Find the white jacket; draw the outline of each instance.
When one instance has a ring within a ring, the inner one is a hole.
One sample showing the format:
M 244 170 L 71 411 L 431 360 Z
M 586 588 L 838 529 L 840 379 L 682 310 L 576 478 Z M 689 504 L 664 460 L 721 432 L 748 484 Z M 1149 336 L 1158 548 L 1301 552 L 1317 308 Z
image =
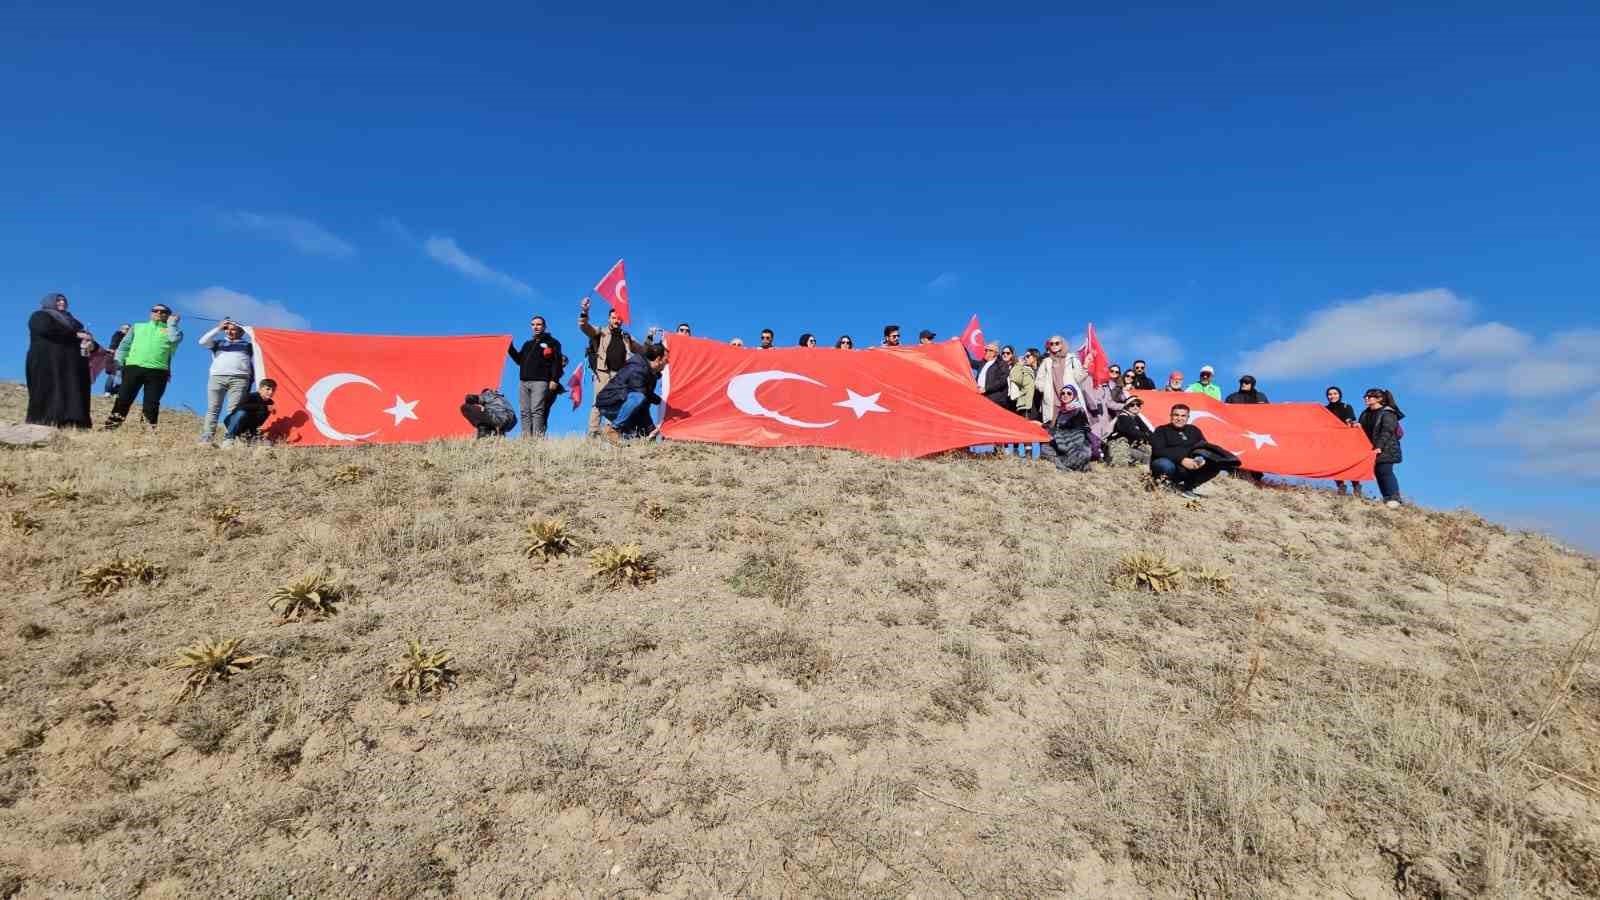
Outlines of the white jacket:
M 1048 429 L 1056 416 L 1059 399 L 1059 391 L 1062 386 L 1054 383 L 1054 358 L 1047 356 L 1037 367 L 1035 373 L 1035 383 L 1043 416 L 1042 421 Z M 1065 354 L 1066 370 L 1070 382 L 1078 389 L 1080 399 L 1084 399 L 1091 380 L 1074 352 L 1069 351 Z

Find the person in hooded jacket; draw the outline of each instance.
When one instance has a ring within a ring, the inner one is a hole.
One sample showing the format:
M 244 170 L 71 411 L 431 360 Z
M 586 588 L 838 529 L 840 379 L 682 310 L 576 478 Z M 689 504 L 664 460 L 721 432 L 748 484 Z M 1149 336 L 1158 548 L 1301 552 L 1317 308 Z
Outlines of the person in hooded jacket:
M 647 435 L 655 429 L 649 406 L 662 401 L 655 391 L 661 370 L 667 365 L 668 355 L 666 348 L 660 344 L 649 344 L 642 352 L 631 357 L 595 398 L 595 408 L 599 410 L 602 418 L 602 434 L 609 442 L 620 443 L 622 439 Z
M 1325 408 L 1342 422 L 1351 427 L 1359 427 L 1359 423 L 1355 412 L 1349 403 L 1342 402 L 1342 389 L 1337 386 L 1329 386 L 1326 390 L 1325 394 L 1327 401 Z M 1353 496 L 1360 497 L 1362 493 L 1361 482 L 1353 480 L 1347 483 Z M 1341 494 L 1345 494 L 1347 482 L 1336 480 L 1336 490 Z
M 1374 448 L 1375 460 L 1375 478 L 1385 504 L 1390 508 L 1397 508 L 1402 504 L 1399 484 L 1393 467 L 1403 461 L 1401 442 L 1403 433 L 1400 423 L 1405 414 L 1398 409 L 1391 391 L 1381 388 L 1369 388 L 1364 394 L 1365 409 L 1360 415 L 1358 422 Z
M 28 400 L 25 422 L 56 427 L 88 428 L 92 426 L 90 415 L 91 380 L 89 359 L 100 348 L 93 336 L 78 319 L 68 312 L 68 301 L 64 294 L 51 293 L 44 296 L 28 321 L 30 340 L 25 365 Z
M 1226 397 L 1224 402 L 1228 404 L 1264 404 L 1270 402 L 1265 394 L 1257 389 L 1257 384 L 1255 376 L 1246 374 L 1239 379 L 1239 389 Z

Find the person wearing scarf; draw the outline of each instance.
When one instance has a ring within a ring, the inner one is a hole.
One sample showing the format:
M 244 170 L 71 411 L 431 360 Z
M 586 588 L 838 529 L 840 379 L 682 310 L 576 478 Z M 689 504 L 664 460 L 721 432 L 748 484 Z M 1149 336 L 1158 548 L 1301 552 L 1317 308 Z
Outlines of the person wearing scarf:
M 91 388 L 90 358 L 100 347 L 80 321 L 69 313 L 67 297 L 59 292 L 45 295 L 28 322 L 30 341 L 26 361 L 26 382 L 29 395 L 26 422 L 56 427 L 88 428 L 92 426 L 89 401 Z
M 1342 400 L 1342 389 L 1337 386 L 1328 386 L 1325 395 L 1328 401 L 1325 407 L 1328 411 L 1342 422 L 1351 427 L 1360 427 L 1356 414 L 1351 405 Z M 1362 497 L 1361 482 L 1353 480 L 1348 483 L 1350 491 L 1356 497 Z M 1336 480 L 1336 490 L 1341 494 L 1346 494 L 1346 481 Z
M 1047 424 L 1055 421 L 1059 391 L 1069 385 L 1075 388 L 1075 394 L 1080 396 L 1088 383 L 1089 378 L 1077 356 L 1067 346 L 1066 340 L 1059 333 L 1047 340 L 1046 357 L 1040 363 L 1035 374 L 1036 387 L 1041 404 L 1042 422 Z
M 1050 443 L 1042 446 L 1042 456 L 1054 459 L 1057 468 L 1064 471 L 1081 471 L 1087 468 L 1093 453 L 1091 444 L 1089 419 L 1075 387 L 1069 385 L 1060 389 L 1056 398 L 1054 417 L 1049 420 L 1051 439 Z

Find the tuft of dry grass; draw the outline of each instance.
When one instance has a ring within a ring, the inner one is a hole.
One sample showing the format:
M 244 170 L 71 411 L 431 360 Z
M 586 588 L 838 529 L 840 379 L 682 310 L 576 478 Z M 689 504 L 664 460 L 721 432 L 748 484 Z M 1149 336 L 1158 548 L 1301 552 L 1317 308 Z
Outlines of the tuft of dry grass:
M 41 520 L 24 510 L 13 510 L 10 514 L 8 521 L 13 530 L 25 535 L 34 533 L 40 530 L 43 524 Z
M 371 473 L 367 467 L 357 464 L 346 464 L 337 468 L 329 478 L 330 483 L 337 486 L 356 484 L 363 480 Z
M 184 672 L 184 686 L 175 700 L 180 701 L 199 695 L 211 684 L 227 680 L 232 676 L 251 668 L 266 657 L 262 655 L 246 655 L 241 653 L 242 637 L 223 640 L 202 641 L 180 650 L 175 658 L 168 664 L 168 668 Z
M 165 573 L 165 567 L 139 556 L 118 556 L 106 562 L 80 570 L 78 574 L 78 585 L 86 596 L 105 596 L 135 584 L 151 584 L 161 579 Z
M 1115 565 L 1109 574 L 1111 585 L 1122 590 L 1144 590 L 1159 594 L 1177 590 L 1183 586 L 1184 572 L 1164 557 L 1150 552 L 1138 552 L 1122 557 Z
M 792 610 L 801 607 L 807 579 L 804 568 L 792 553 L 760 550 L 745 553 L 728 582 L 736 595 L 746 597 L 766 597 L 780 607 Z
M 268 598 L 268 608 L 278 614 L 280 623 L 322 619 L 337 613 L 337 603 L 343 599 L 346 590 L 324 572 L 309 573 L 294 581 L 276 588 Z
M 576 551 L 576 541 L 563 519 L 530 518 L 525 526 L 524 553 L 527 557 L 547 561 L 571 554 Z
M 655 558 L 641 549 L 637 544 L 605 545 L 597 548 L 591 553 L 590 560 L 591 573 L 595 580 L 611 587 L 631 586 L 637 587 L 654 582 L 659 576 L 659 570 Z
M 67 505 L 79 499 L 80 495 L 74 482 L 69 480 L 59 482 L 48 487 L 42 492 L 39 498 L 44 505 L 54 507 Z
M 424 695 L 435 696 L 455 685 L 457 674 L 450 664 L 454 655 L 447 649 L 430 649 L 417 639 L 406 641 L 406 648 L 401 660 L 390 667 L 388 685 L 391 690 L 420 697 Z
M 244 523 L 240 507 L 235 504 L 222 504 L 212 508 L 209 513 L 209 517 L 214 534 L 220 537 L 231 536 L 239 531 Z
M 1221 596 L 1231 595 L 1233 589 L 1232 576 L 1225 572 L 1208 567 L 1203 567 L 1189 574 L 1196 586 L 1208 592 Z

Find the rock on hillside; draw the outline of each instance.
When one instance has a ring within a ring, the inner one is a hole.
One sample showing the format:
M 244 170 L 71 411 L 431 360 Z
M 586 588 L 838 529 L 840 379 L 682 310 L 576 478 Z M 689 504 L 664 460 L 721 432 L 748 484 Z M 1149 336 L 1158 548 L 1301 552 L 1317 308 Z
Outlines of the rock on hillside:
M 0 451 L 0 574 L 20 591 L 0 617 L 0 895 L 491 896 L 653 895 L 1078 896 L 1585 896 L 1600 882 L 1600 702 L 1595 561 L 1462 513 L 1386 509 L 1317 491 L 1218 482 L 1199 504 L 1145 491 L 1135 471 L 1067 475 L 1013 459 L 944 458 L 895 464 L 836 452 L 502 441 L 341 450 L 216 450 L 194 445 L 194 420 L 174 413 L 160 431 L 70 435 L 44 449 Z M 183 647 L 236 637 L 246 662 L 179 703 L 189 671 L 167 667 Z M 410 639 L 452 656 L 400 669 Z M 20 419 L 20 391 L 0 389 L 0 419 Z

